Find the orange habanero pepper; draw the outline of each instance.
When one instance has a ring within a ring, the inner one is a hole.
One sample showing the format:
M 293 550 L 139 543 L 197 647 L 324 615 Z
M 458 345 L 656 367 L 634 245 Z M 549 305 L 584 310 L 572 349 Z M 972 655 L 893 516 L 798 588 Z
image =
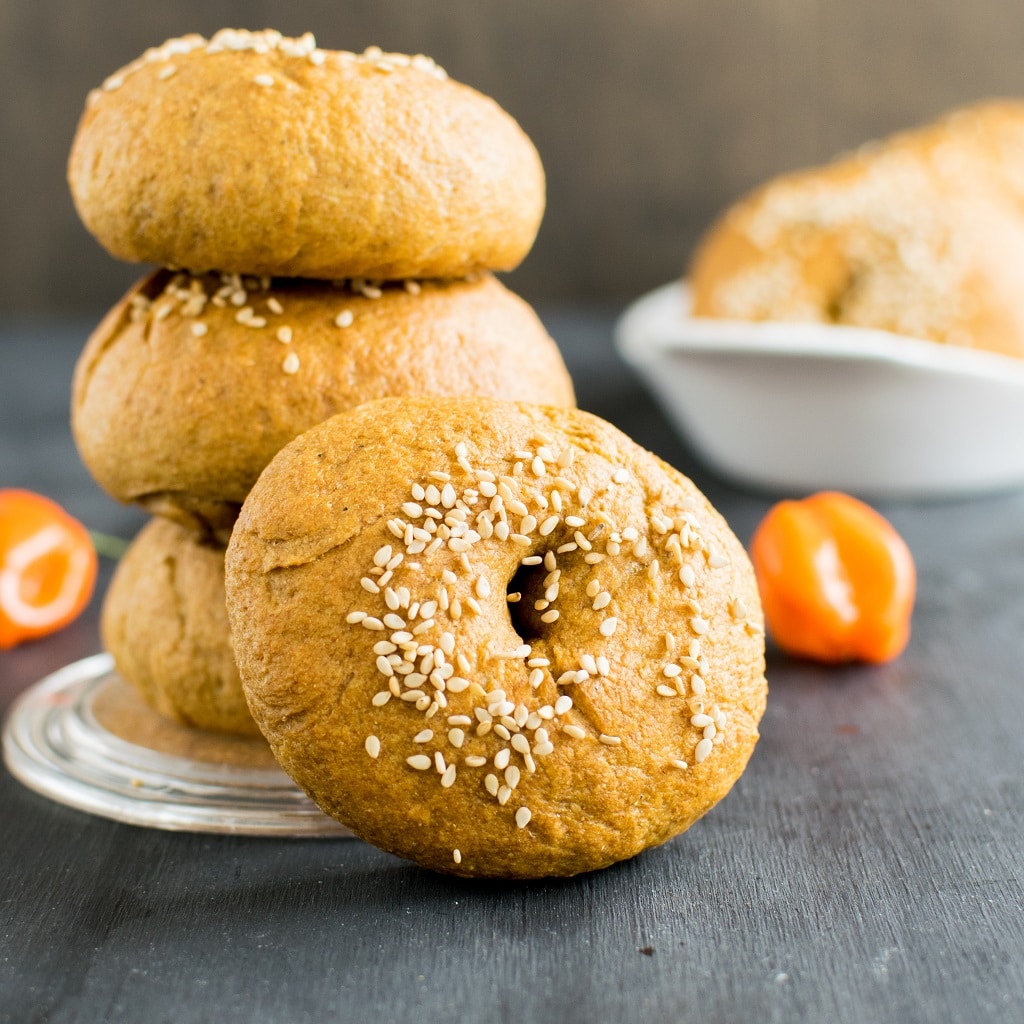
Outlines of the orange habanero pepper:
M 751 556 L 759 586 L 767 625 L 779 647 L 794 654 L 826 662 L 860 660 L 877 664 L 897 657 L 907 645 L 917 577 L 912 557 L 904 541 L 884 517 L 860 501 L 840 492 L 821 492 L 801 501 L 784 501 L 771 508 L 751 540 Z
M 1 489 L 0 494 L 0 650 L 8 649 L 23 641 L 46 635 L 68 624 L 82 612 L 92 594 L 97 572 L 97 556 L 87 529 L 54 502 L 38 494 L 18 489 Z

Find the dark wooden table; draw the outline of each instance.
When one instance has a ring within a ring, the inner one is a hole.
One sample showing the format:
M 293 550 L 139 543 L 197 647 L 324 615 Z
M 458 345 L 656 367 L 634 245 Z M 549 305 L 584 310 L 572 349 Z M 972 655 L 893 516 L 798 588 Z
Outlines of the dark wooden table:
M 7 1022 L 255 1022 L 395 1021 L 448 1022 L 827 1022 L 1024 1021 L 1024 493 L 951 503 L 884 506 L 915 552 L 921 581 L 913 638 L 903 658 L 887 667 L 828 669 L 769 655 L 770 699 L 756 756 L 730 796 L 687 834 L 628 863 L 574 880 L 525 884 L 463 883 L 431 874 L 352 840 L 286 841 L 169 833 L 121 825 L 59 806 L 33 794 L 0 769 L 0 1020 Z M 70 440 L 66 411 L 71 370 L 88 324 L 8 323 L 0 332 L 0 486 L 25 486 L 53 496 L 94 527 L 130 536 L 143 517 L 104 498 L 79 464 Z M 699 467 L 611 350 L 611 314 L 561 311 L 546 317 L 577 379 L 579 399 L 695 478 L 746 541 L 769 499 L 732 488 Z M 40 676 L 98 649 L 96 600 L 85 617 L 60 635 L 0 655 L 0 710 Z

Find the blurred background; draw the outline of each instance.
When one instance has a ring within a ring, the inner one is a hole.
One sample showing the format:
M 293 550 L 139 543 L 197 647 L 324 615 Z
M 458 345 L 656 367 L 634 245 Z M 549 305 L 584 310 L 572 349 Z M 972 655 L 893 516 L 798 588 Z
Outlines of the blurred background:
M 743 191 L 779 171 L 818 162 L 874 136 L 925 120 L 954 105 L 990 95 L 1024 94 L 1024 4 L 1004 0 L 694 0 L 316 0 L 169 0 L 156 4 L 85 0 L 1 0 L 0 22 L 0 314 L 77 314 L 102 312 L 142 271 L 108 258 L 77 221 L 64 181 L 65 158 L 86 93 L 112 71 L 166 38 L 195 31 L 208 35 L 221 27 L 276 28 L 294 36 L 311 29 L 323 47 L 361 50 L 367 45 L 432 55 L 455 77 L 493 96 L 519 120 L 539 148 L 548 174 L 548 211 L 534 251 L 508 283 L 534 303 L 619 305 L 680 273 L 699 234 L 718 210 Z

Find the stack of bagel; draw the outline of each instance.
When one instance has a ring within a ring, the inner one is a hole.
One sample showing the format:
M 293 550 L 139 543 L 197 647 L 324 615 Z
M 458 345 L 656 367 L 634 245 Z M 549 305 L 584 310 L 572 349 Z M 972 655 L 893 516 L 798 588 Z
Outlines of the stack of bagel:
M 543 174 L 535 150 L 515 123 L 491 101 L 451 81 L 426 57 L 322 52 L 310 38 L 230 31 L 171 41 L 112 77 L 89 101 L 72 151 L 69 178 L 83 221 L 114 255 L 161 264 L 108 315 L 86 347 L 74 381 L 73 427 L 84 460 L 103 487 L 156 515 L 120 566 L 106 599 L 102 633 L 121 673 L 163 713 L 207 729 L 263 733 L 282 768 L 326 811 L 373 844 L 432 868 L 469 876 L 531 877 L 572 874 L 610 864 L 677 835 L 723 797 L 751 757 L 765 700 L 763 627 L 754 577 L 741 545 L 693 483 L 597 417 L 574 408 L 573 388 L 556 349 L 531 310 L 489 274 L 515 265 L 531 246 L 544 206 Z
M 544 176 L 537 152 L 515 121 L 490 99 L 452 80 L 430 58 L 368 50 L 361 54 L 320 50 L 311 35 L 291 40 L 278 33 L 223 30 L 210 39 L 189 35 L 148 51 L 90 93 L 71 151 L 67 176 L 84 225 L 114 257 L 161 266 L 138 282 L 99 324 L 79 360 L 73 384 L 72 425 L 82 459 L 100 484 L 118 500 L 138 503 L 155 516 L 124 556 L 105 600 L 101 632 L 121 674 L 160 712 L 188 726 L 256 735 L 230 648 L 224 592 L 224 548 L 243 501 L 266 464 L 288 441 L 324 419 L 372 399 L 403 395 L 476 396 L 573 406 L 573 388 L 557 349 L 530 307 L 491 275 L 517 266 L 533 242 L 544 208 Z

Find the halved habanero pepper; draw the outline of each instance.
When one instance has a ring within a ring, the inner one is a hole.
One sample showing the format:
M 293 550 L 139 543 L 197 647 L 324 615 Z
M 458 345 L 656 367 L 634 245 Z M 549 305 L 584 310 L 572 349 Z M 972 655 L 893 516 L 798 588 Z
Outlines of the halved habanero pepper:
M 69 623 L 80 614 L 90 599 L 97 575 L 97 556 L 88 530 L 52 500 L 32 492 L 18 489 L 1 489 L 0 494 L 0 650 L 8 649 L 23 641 L 49 634 Z

